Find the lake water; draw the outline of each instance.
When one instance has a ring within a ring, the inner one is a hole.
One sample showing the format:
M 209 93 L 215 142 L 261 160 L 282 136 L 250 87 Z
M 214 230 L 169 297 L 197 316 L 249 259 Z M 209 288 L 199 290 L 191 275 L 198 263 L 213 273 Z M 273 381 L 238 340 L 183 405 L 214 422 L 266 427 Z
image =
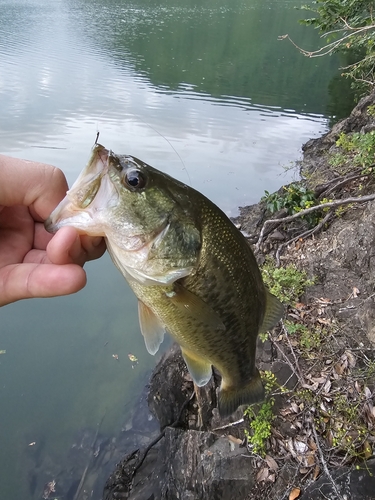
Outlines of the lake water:
M 51 163 L 62 168 L 71 184 L 87 160 L 98 130 L 101 143 L 115 152 L 132 154 L 202 191 L 230 215 L 236 215 L 238 206 L 255 203 L 267 190 L 271 192 L 290 181 L 297 172 L 285 169 L 300 157 L 302 143 L 325 132 L 329 121 L 345 113 L 349 104 L 345 84 L 338 81 L 338 58 L 305 59 L 290 43 L 277 38 L 287 33 L 302 47 L 312 49 L 320 43 L 316 32 L 297 23 L 305 15 L 298 0 L 133 0 L 0 0 L 0 153 Z M 101 421 L 100 433 L 116 437 L 133 402 L 137 399 L 156 360 L 146 352 L 138 326 L 136 300 L 107 256 L 87 265 L 88 284 L 84 291 L 69 297 L 18 302 L 0 310 L 0 350 L 7 350 L 0 358 L 0 500 L 39 500 L 44 492 L 40 485 L 60 476 L 71 468 L 67 454 L 82 429 L 95 429 Z M 127 354 L 133 353 L 140 362 L 133 368 Z

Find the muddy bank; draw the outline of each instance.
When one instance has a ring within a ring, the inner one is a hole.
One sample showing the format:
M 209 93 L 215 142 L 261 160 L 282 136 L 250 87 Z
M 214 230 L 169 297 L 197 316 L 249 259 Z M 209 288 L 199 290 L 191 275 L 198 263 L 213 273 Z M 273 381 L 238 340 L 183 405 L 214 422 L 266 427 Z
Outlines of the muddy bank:
M 336 499 L 369 500 L 375 498 L 375 411 L 374 388 L 375 370 L 374 350 L 375 344 L 375 200 L 364 203 L 354 202 L 338 212 L 336 208 L 320 215 L 326 222 L 309 235 L 306 219 L 295 219 L 287 223 L 271 223 L 259 239 L 265 221 L 271 217 L 264 202 L 240 209 L 240 215 L 235 221 L 258 247 L 258 259 L 261 264 L 267 255 L 275 255 L 283 266 L 291 262 L 307 272 L 314 281 L 299 302 L 288 307 L 285 322 L 274 329 L 265 342 L 259 341 L 258 366 L 274 373 L 280 390 L 274 391 L 272 427 L 266 440 L 264 453 L 255 453 L 244 437 L 251 424 L 240 410 L 226 420 L 219 419 L 216 407 L 216 396 L 221 377 L 216 372 L 210 383 L 194 396 L 192 382 L 178 348 L 174 347 L 164 356 L 152 375 L 148 393 L 148 406 L 161 427 L 144 446 L 133 450 L 124 457 L 108 479 L 103 496 L 105 500 L 125 498 L 134 500 L 253 499 Z M 368 132 L 375 129 L 374 116 L 368 109 L 375 104 L 374 95 L 362 100 L 347 119 L 339 123 L 326 135 L 304 145 L 304 159 L 299 166 L 304 184 L 318 199 L 326 196 L 335 201 L 350 197 L 359 198 L 375 192 L 374 175 L 364 175 L 355 167 L 346 166 L 344 172 L 332 167 L 329 155 L 337 149 L 336 140 L 341 132 Z M 287 214 L 282 210 L 273 216 L 283 220 Z M 198 419 L 198 400 L 202 409 L 202 419 Z

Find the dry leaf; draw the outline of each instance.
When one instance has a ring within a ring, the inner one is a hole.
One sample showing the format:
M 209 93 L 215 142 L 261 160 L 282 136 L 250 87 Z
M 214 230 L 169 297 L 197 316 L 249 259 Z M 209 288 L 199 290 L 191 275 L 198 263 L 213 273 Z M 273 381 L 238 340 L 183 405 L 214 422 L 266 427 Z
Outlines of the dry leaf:
M 331 303 L 331 300 L 327 298 L 322 298 L 322 297 L 318 299 L 317 298 L 317 302 L 323 304 L 325 304 L 326 305 Z
M 265 460 L 270 469 L 275 471 L 278 470 L 278 465 L 276 461 L 271 456 L 267 455 L 266 454 Z
M 300 410 L 297 404 L 293 402 L 291 404 L 291 409 L 292 409 L 294 413 L 299 413 L 300 411 Z
M 327 325 L 331 324 L 331 320 L 329 319 L 317 318 L 318 323 L 325 325 Z
M 231 443 L 240 444 L 238 445 L 242 444 L 243 441 L 240 439 L 233 436 L 229 434 L 228 437 L 229 441 L 233 442 Z
M 289 500 L 293 500 L 297 499 L 300 495 L 301 491 L 299 488 L 293 488 L 289 496 Z
M 308 441 L 310 442 L 308 443 L 310 448 L 314 451 L 318 450 L 317 449 L 317 447 L 315 442 L 312 438 Z
M 307 456 L 307 464 L 310 468 L 311 467 L 315 464 L 315 459 L 314 455 L 311 454 Z
M 331 387 L 331 383 L 330 380 L 327 380 L 323 388 L 323 390 L 326 394 L 330 392 Z
M 352 352 L 350 351 L 345 351 L 345 354 L 347 358 L 350 369 L 354 367 L 356 363 L 356 359 Z
M 265 481 L 268 479 L 269 474 L 269 470 L 267 467 L 263 467 L 262 470 L 261 468 L 257 474 L 256 479 L 258 482 Z
M 320 471 L 320 468 L 317 464 L 315 468 L 314 467 L 313 480 L 315 481 L 319 475 Z
M 336 363 L 334 367 L 336 372 L 338 375 L 342 375 L 344 373 L 345 369 L 344 363 Z

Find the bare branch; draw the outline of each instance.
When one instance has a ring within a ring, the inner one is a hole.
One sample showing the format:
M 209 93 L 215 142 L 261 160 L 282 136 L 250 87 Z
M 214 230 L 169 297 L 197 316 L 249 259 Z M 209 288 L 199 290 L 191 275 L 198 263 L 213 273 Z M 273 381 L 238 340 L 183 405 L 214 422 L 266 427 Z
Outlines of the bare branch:
M 313 206 L 307 209 L 302 210 L 290 216 L 284 218 L 276 219 L 270 219 L 264 222 L 262 229 L 260 233 L 258 241 L 255 248 L 256 252 L 260 250 L 260 246 L 263 240 L 264 234 L 266 229 L 268 225 L 278 223 L 282 223 L 289 222 L 298 218 L 302 217 L 306 215 L 325 208 L 331 208 L 353 203 L 363 203 L 375 199 L 375 194 L 358 197 L 351 197 L 321 204 Z
M 339 500 L 344 500 L 344 499 L 337 487 L 337 486 L 330 472 L 322 450 L 319 442 L 319 438 L 316 429 L 313 417 L 310 414 L 310 423 L 313 434 L 314 435 L 315 443 L 317 447 L 320 459 L 320 461 L 323 467 L 324 471 L 326 475 L 330 481 L 335 492 Z

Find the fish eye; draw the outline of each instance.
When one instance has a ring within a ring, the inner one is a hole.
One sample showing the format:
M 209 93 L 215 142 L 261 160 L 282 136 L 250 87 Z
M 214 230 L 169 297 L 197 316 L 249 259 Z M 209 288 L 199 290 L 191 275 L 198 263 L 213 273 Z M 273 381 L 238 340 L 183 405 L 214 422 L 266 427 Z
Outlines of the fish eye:
M 141 171 L 139 170 L 133 169 L 126 172 L 124 180 L 127 187 L 128 187 L 132 189 L 140 189 L 144 187 L 146 183 L 146 181 L 145 177 Z

